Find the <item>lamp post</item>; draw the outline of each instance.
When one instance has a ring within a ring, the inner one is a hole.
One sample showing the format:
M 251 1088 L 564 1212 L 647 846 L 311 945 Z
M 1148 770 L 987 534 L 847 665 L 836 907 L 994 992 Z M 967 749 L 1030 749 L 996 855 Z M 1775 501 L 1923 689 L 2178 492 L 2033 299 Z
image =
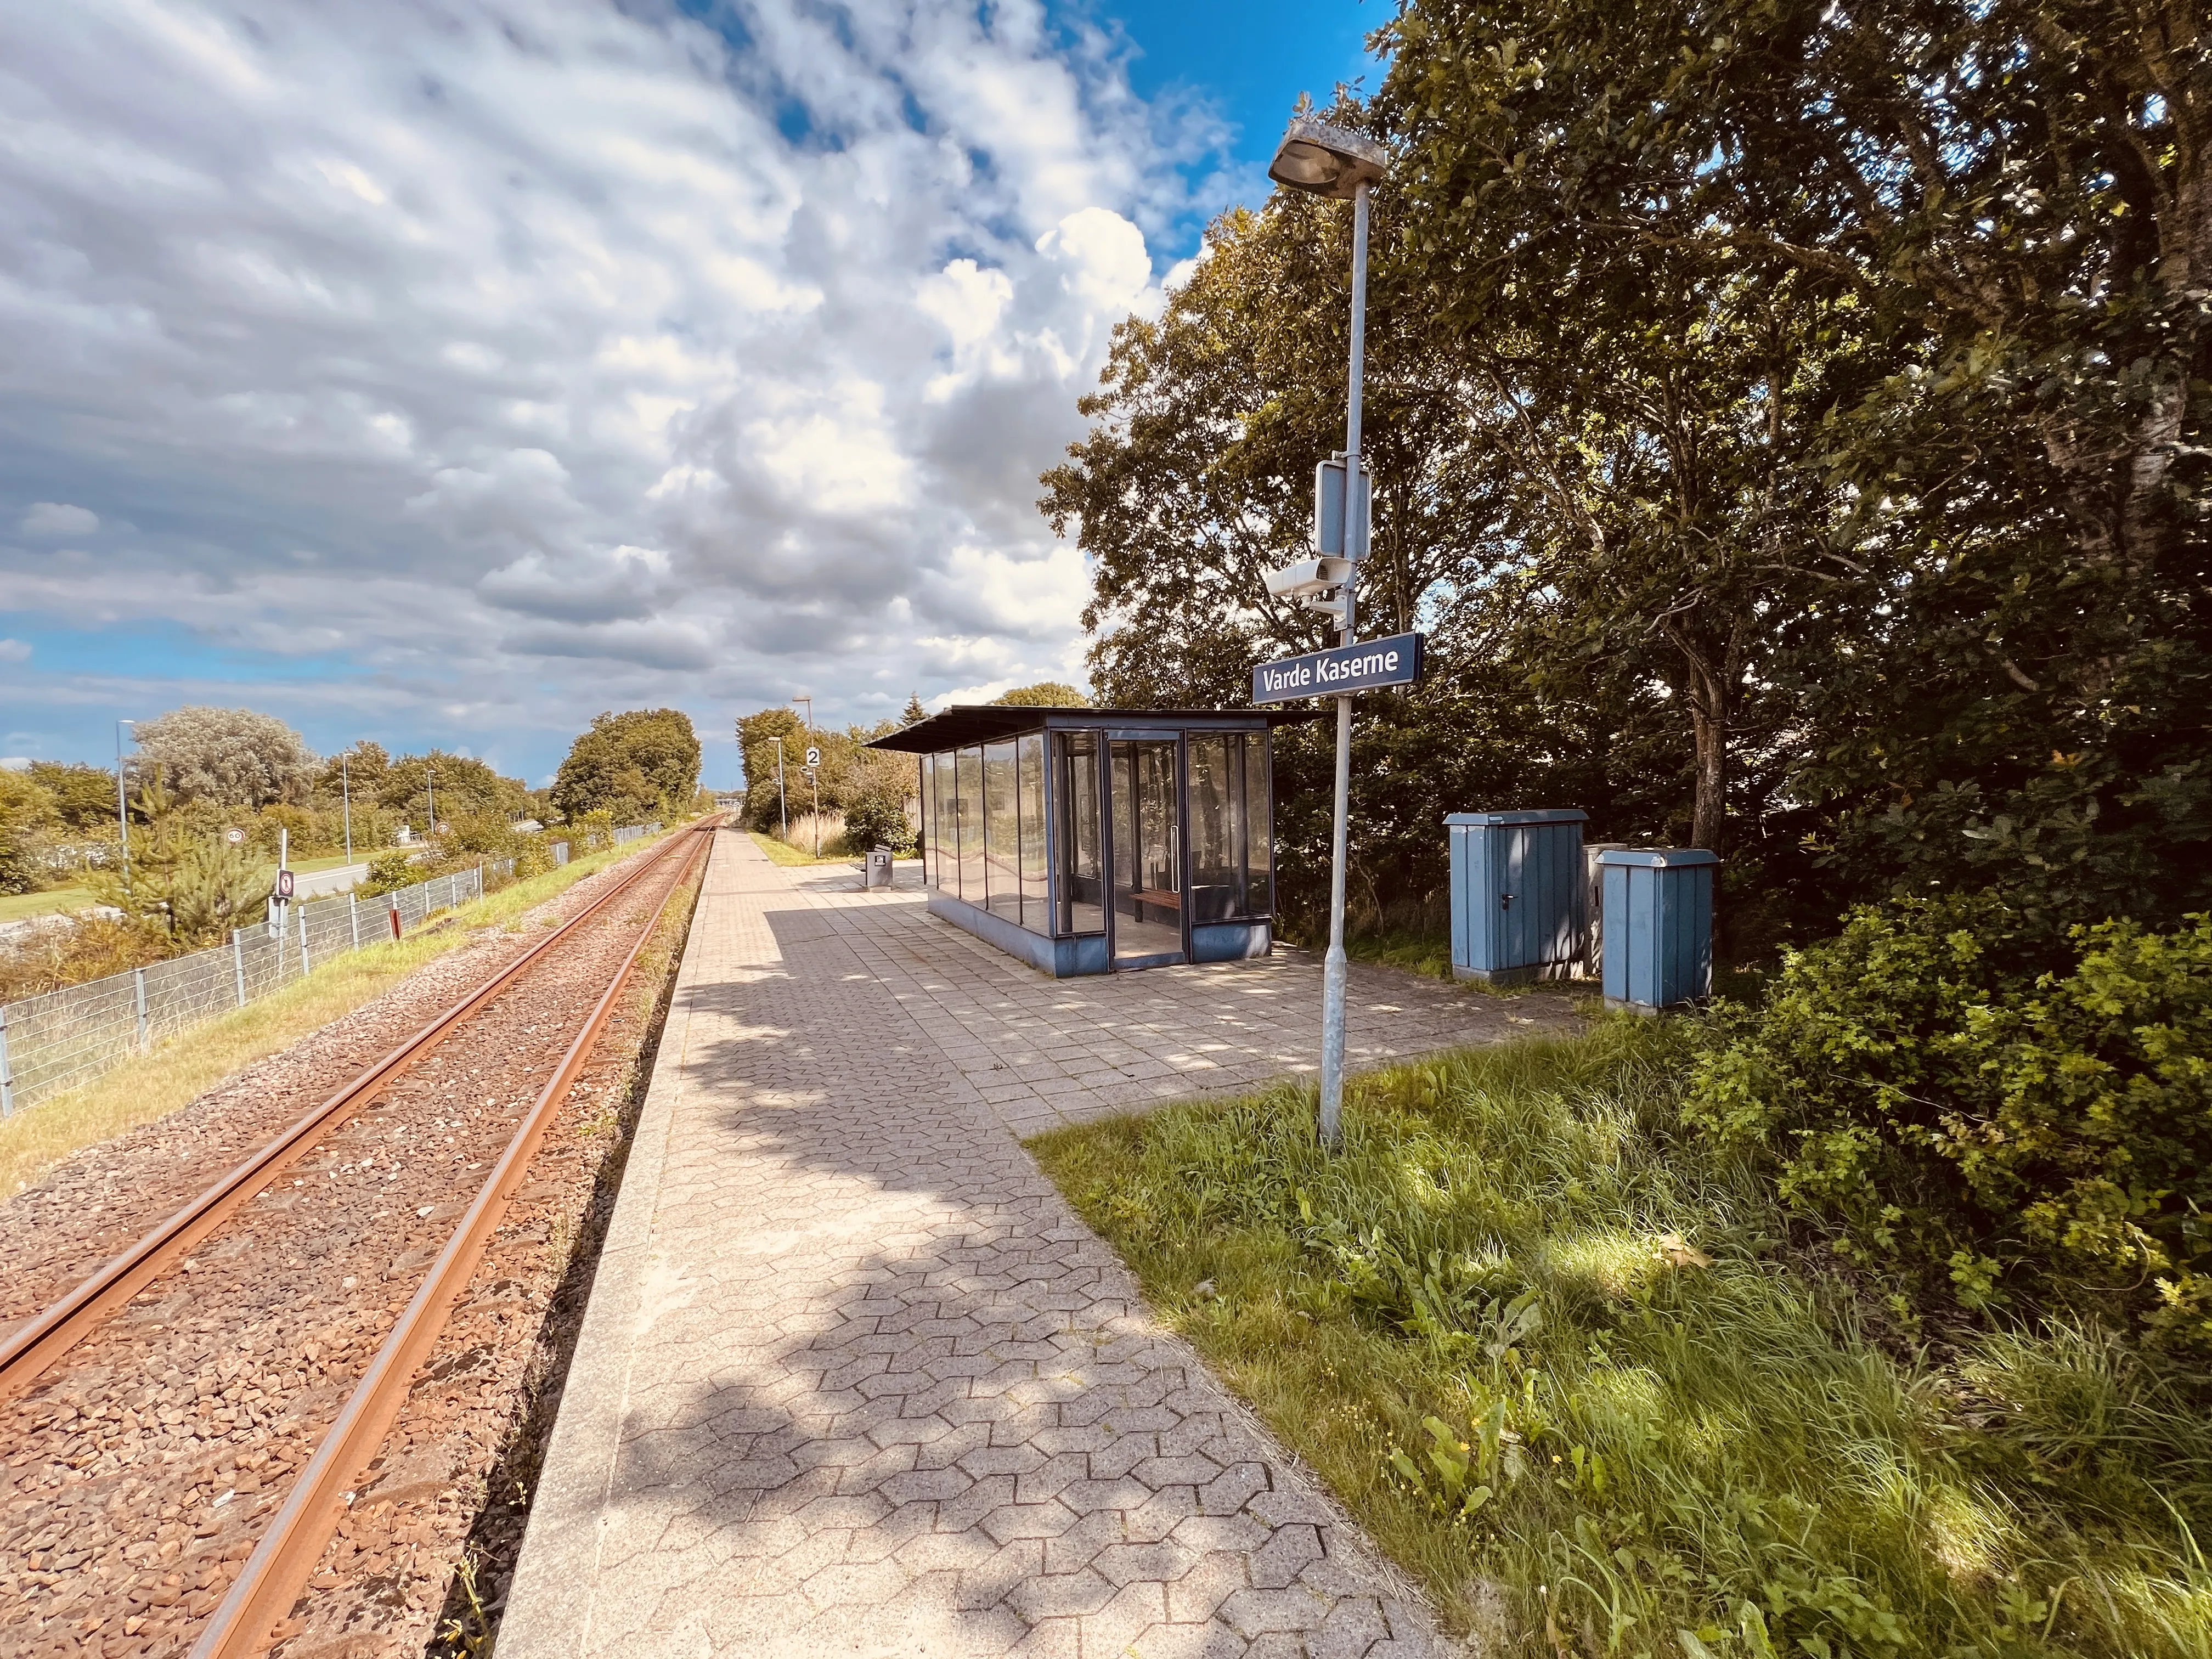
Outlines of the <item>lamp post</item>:
M 788 842 L 787 801 L 785 790 L 783 741 L 780 736 L 772 736 L 770 739 L 776 750 L 777 777 L 779 792 L 780 823 L 780 839 Z
M 130 855 L 125 782 L 123 729 L 127 726 L 134 728 L 134 743 L 136 720 L 120 720 L 116 722 L 117 745 L 116 749 L 118 822 L 121 851 L 121 873 L 125 896 L 131 893 Z
M 437 823 L 434 807 L 434 768 L 426 762 L 425 772 L 428 819 L 428 834 L 434 838 Z
M 340 753 L 342 774 L 342 803 L 344 834 L 346 863 L 350 866 L 353 860 L 353 847 L 350 833 L 349 763 L 351 750 Z
M 1340 644 L 1351 644 L 1354 633 L 1357 560 L 1365 553 L 1365 492 L 1361 479 L 1361 404 L 1370 186 L 1386 174 L 1389 156 L 1383 147 L 1364 136 L 1308 116 L 1292 119 L 1269 168 L 1270 178 L 1288 187 L 1354 204 L 1345 486 L 1346 520 L 1342 550 L 1349 560 L 1335 609 Z M 1329 936 L 1324 966 L 1322 1075 L 1320 1084 L 1319 1133 L 1325 1146 L 1340 1144 L 1347 959 L 1344 945 L 1352 698 L 1337 698 Z

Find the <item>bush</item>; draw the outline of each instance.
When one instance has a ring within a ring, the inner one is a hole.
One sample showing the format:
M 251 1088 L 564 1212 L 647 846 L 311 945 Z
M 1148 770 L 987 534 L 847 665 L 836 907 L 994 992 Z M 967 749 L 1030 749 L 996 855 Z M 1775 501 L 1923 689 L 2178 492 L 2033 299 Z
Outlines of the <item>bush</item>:
M 368 874 L 354 890 L 362 897 L 380 896 L 410 885 L 425 878 L 414 861 L 415 856 L 410 850 L 398 849 L 380 855 L 371 862 Z
M 862 855 L 878 845 L 889 846 L 896 854 L 911 852 L 916 837 L 906 813 L 903 798 L 872 790 L 854 799 L 844 807 L 845 840 L 850 851 Z
M 1711 1046 L 1695 1065 L 1686 1112 L 1692 1123 L 1724 1140 L 1763 1143 L 1781 1159 L 1780 1188 L 1790 1201 L 1840 1226 L 1839 1249 L 1860 1261 L 1942 1270 L 1970 1308 L 1996 1300 L 2008 1277 L 2121 1298 L 2168 1343 L 2212 1351 L 2212 915 L 2164 934 L 2119 920 L 2073 930 L 2070 963 L 2038 974 L 2019 970 L 2025 926 L 2002 902 L 1984 897 L 1911 902 L 1854 911 L 1839 938 L 1790 955 L 1763 1010 L 1723 1010 Z

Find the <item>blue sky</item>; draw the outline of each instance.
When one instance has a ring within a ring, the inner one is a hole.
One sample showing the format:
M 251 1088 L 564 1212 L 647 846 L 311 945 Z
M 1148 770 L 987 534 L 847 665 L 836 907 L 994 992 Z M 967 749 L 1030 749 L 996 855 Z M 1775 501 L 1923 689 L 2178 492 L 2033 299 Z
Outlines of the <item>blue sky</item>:
M 1160 304 L 1159 281 L 1222 206 L 1265 195 L 1264 164 L 1297 98 L 1376 71 L 1362 43 L 1389 12 L 1375 1 L 915 0 L 836 15 L 807 0 L 707 0 L 688 17 L 641 17 L 598 0 L 392 0 L 374 9 L 304 8 L 248 28 L 219 0 L 88 0 L 0 19 L 0 100 L 28 137 L 0 155 L 0 757 L 105 760 L 115 721 L 193 702 L 250 705 L 286 718 L 325 753 L 359 738 L 474 752 L 536 783 L 599 708 L 674 704 L 702 728 L 710 784 L 737 781 L 730 720 L 806 691 L 826 721 L 881 719 L 916 692 L 935 706 L 1080 671 L 1081 560 L 1036 519 L 1036 477 L 1081 428 L 1073 410 L 1120 317 Z

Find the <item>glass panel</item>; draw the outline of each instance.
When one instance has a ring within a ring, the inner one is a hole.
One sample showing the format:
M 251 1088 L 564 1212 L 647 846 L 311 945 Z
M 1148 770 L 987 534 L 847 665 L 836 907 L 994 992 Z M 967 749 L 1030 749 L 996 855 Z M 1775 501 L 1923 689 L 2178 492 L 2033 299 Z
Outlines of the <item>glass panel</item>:
M 1255 734 L 1237 739 L 1237 747 L 1243 786 L 1246 877 L 1245 915 L 1262 918 L 1273 915 L 1272 853 L 1272 821 L 1270 792 L 1271 739 L 1267 734 Z
M 1176 743 L 1146 740 L 1110 744 L 1114 853 L 1115 958 L 1181 955 L 1182 949 L 1180 827 L 1176 796 Z
M 1056 790 L 1059 799 L 1060 906 L 1055 931 L 1063 934 L 1095 933 L 1104 930 L 1104 913 L 1101 863 L 1097 738 L 1091 733 L 1072 733 L 1055 737 Z
M 956 808 L 954 817 L 958 839 L 957 860 L 959 896 L 969 903 L 982 905 L 985 895 L 983 826 L 983 754 L 980 747 L 958 750 L 955 769 Z
M 983 749 L 983 817 L 987 872 L 987 908 L 1018 926 L 1021 919 L 1018 797 L 1015 743 L 1011 739 L 988 744 Z
M 917 842 L 924 863 L 924 884 L 931 884 L 937 874 L 938 862 L 933 842 L 935 819 L 933 792 L 934 788 L 934 757 L 928 754 L 918 757 L 920 787 L 921 826 Z
M 1042 735 L 1040 732 L 1017 738 L 1019 805 L 1020 873 L 1023 925 L 1032 932 L 1049 933 Z
M 1193 734 L 1188 740 L 1191 918 L 1194 923 L 1214 921 L 1244 914 L 1243 828 L 1244 802 L 1235 764 L 1241 757 L 1242 741 L 1224 736 Z

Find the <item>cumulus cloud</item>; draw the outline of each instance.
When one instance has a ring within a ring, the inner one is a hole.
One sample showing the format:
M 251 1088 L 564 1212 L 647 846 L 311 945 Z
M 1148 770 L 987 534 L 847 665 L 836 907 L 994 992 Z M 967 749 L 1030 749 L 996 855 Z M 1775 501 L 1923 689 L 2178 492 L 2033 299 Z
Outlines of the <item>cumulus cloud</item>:
M 98 515 L 86 508 L 71 504 L 37 501 L 22 515 L 19 526 L 22 533 L 30 537 L 88 536 L 97 531 L 100 523 Z
M 924 0 L 831 11 L 797 0 L 740 0 L 720 31 L 667 7 L 544 0 L 520 15 L 476 0 L 235 10 L 194 0 L 85 0 L 0 17 L 0 501 L 13 496 L 21 542 L 0 544 L 17 608 L 82 623 L 171 622 L 216 645 L 307 656 L 340 665 L 317 697 L 474 722 L 562 726 L 623 700 L 672 701 L 706 715 L 811 690 L 824 714 L 868 717 L 953 687 L 1075 674 L 1082 565 L 1036 514 L 1036 476 L 1080 429 L 1073 402 L 1093 381 L 1114 324 L 1158 303 L 1152 246 L 1189 204 L 1174 167 L 1211 138 L 1143 106 L 1103 37 L 1048 30 L 1040 0 Z M 107 520 L 97 555 L 58 550 Z

